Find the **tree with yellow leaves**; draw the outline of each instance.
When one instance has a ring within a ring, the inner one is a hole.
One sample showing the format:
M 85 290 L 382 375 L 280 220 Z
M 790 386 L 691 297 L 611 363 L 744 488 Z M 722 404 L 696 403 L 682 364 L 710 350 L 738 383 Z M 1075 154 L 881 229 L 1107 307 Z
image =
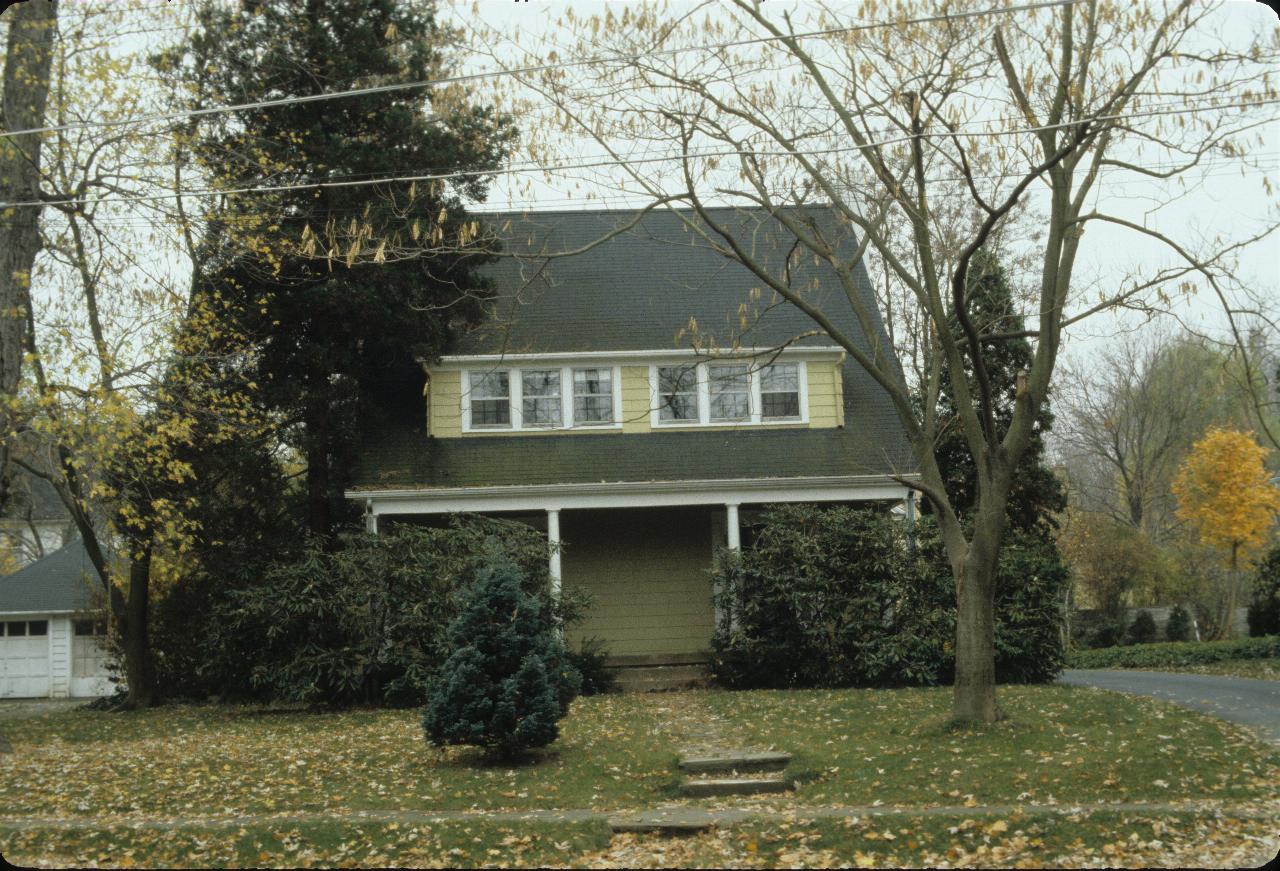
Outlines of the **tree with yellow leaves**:
M 1264 461 L 1268 451 L 1257 443 L 1251 433 L 1215 427 L 1208 430 L 1203 438 L 1196 442 L 1175 478 L 1173 489 L 1178 501 L 1177 517 L 1191 526 L 1202 544 L 1229 553 L 1229 575 L 1217 622 L 1219 634 L 1225 631 L 1240 595 L 1241 577 L 1238 569 L 1241 558 L 1248 559 L 1266 540 L 1280 511 L 1280 489 L 1271 483 Z

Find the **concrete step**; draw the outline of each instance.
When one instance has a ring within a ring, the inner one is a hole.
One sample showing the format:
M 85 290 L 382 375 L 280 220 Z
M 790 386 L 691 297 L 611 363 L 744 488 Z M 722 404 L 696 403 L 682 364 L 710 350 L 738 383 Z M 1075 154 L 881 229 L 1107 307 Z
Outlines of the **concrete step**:
M 682 795 L 692 797 L 746 795 L 787 792 L 794 789 L 794 782 L 775 776 L 707 778 L 687 778 L 680 788 Z
M 714 755 L 681 758 L 678 765 L 682 771 L 692 774 L 701 774 L 739 772 L 775 772 L 785 770 L 791 759 L 791 755 L 785 752 L 771 751 L 758 752 L 746 751 L 731 751 Z
M 661 808 L 613 818 L 609 820 L 612 831 L 616 833 L 627 832 L 666 835 L 692 835 L 714 828 L 714 818 L 706 811 L 699 808 L 678 807 Z
M 706 686 L 710 681 L 709 673 L 705 666 L 696 664 L 618 668 L 614 670 L 619 689 L 626 692 L 662 691 L 684 689 Z

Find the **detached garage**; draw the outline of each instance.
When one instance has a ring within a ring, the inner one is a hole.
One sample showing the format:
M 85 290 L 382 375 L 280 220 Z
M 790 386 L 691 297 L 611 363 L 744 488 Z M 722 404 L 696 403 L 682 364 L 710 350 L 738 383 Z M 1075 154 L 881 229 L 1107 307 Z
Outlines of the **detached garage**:
M 95 573 L 82 546 L 78 540 L 10 575 L 0 578 L 0 698 L 85 697 L 108 694 L 112 689 L 106 666 L 106 625 L 94 601 Z

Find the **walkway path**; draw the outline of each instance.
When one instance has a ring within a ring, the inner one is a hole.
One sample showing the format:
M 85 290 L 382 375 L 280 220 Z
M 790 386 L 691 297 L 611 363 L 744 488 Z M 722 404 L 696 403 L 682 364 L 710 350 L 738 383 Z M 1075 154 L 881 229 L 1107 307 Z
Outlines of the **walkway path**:
M 1224 676 L 1126 670 L 1068 670 L 1060 677 L 1061 682 L 1141 695 L 1167 700 L 1179 705 L 1201 711 L 1256 730 L 1263 738 L 1274 743 L 1280 743 L 1280 682 Z

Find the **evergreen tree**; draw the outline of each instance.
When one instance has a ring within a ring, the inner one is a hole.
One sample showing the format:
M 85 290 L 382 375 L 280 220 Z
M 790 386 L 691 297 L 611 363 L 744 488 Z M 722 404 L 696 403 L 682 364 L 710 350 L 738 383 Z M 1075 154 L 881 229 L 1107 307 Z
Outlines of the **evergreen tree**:
M 421 370 L 417 359 L 438 356 L 458 322 L 475 316 L 484 287 L 478 277 L 480 228 L 466 216 L 465 206 L 484 199 L 489 179 L 473 174 L 453 181 L 317 188 L 308 183 L 495 170 L 515 137 L 512 122 L 489 107 L 474 105 L 455 87 L 413 87 L 351 97 L 280 105 L 198 117 L 193 133 L 195 154 L 217 184 L 228 189 L 305 185 L 296 190 L 231 194 L 210 228 L 204 283 L 230 311 L 236 332 L 250 338 L 243 357 L 248 375 L 285 428 L 285 437 L 306 460 L 306 528 L 322 538 L 330 535 L 342 505 L 343 473 L 349 465 L 361 430 L 388 420 L 420 423 Z M 157 59 L 158 68 L 184 77 L 195 105 L 230 104 L 308 96 L 382 84 L 430 81 L 446 75 L 454 33 L 436 20 L 433 3 L 398 0 L 260 0 L 231 7 L 208 1 L 199 11 L 200 27 L 180 51 Z
M 558 635 L 549 603 L 522 591 L 520 569 L 494 549 L 464 596 L 460 612 L 447 629 L 449 656 L 428 684 L 423 726 L 428 740 L 437 745 L 463 744 L 485 747 L 501 758 L 511 758 L 526 750 L 551 744 L 558 735 L 558 723 L 579 691 L 582 679 L 571 663 Z
M 1044 437 L 1054 421 L 1047 402 L 1036 416 L 1031 443 L 1014 473 L 1007 509 L 1010 532 L 1036 532 L 1047 535 L 1057 527 L 1052 515 L 1066 508 L 1065 489 L 1044 461 Z M 948 369 L 944 367 L 937 411 L 942 434 L 935 450 L 953 504 L 962 517 L 977 504 L 977 473 L 973 458 L 958 423 Z M 1016 333 L 1025 328 L 1017 314 L 1005 271 L 991 254 L 980 251 L 973 259 L 968 280 L 968 312 L 980 335 Z M 982 351 L 995 399 L 995 421 L 1001 437 L 1013 417 L 1019 371 L 1030 369 L 1034 354 L 1026 338 L 1002 338 L 982 341 Z M 959 324 L 952 318 L 952 331 L 960 333 Z M 972 358 L 964 341 L 966 363 Z M 926 499 L 922 511 L 931 513 Z M 972 380 L 972 366 L 965 367 Z

